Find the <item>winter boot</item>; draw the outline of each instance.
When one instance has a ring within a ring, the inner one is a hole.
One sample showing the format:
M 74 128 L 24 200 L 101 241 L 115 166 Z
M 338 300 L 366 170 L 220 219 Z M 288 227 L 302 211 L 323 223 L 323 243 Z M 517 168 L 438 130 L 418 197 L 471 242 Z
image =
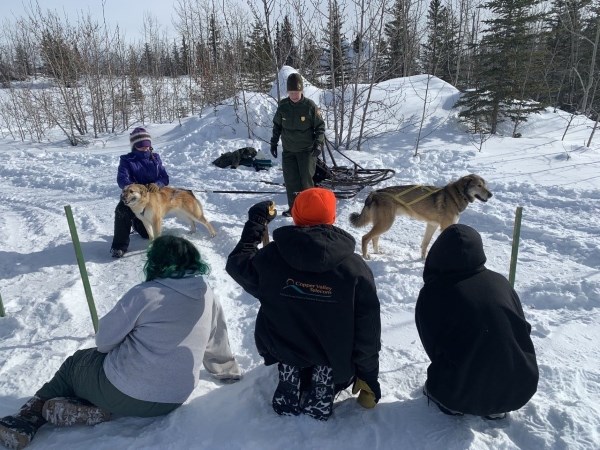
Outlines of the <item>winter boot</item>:
M 495 413 L 497 414 L 492 414 L 484 416 L 483 415 L 484 419 L 489 420 L 500 420 L 504 419 L 509 415 L 506 413 Z
M 0 419 L 0 444 L 8 448 L 20 450 L 24 448 L 29 444 L 40 427 L 46 422 L 41 413 L 44 402 L 41 398 L 34 396 L 20 408 L 19 412 L 11 416 L 7 416 Z
M 333 411 L 334 395 L 333 370 L 327 366 L 315 366 L 312 373 L 311 386 L 309 390 L 303 398 L 302 413 L 307 415 L 315 419 L 326 421 L 331 415 Z
M 110 414 L 109 412 L 86 401 L 76 398 L 70 398 L 58 397 L 46 401 L 43 407 L 42 414 L 45 420 L 56 426 L 88 425 L 92 426 L 110 420 Z
M 279 374 L 279 383 L 275 391 L 272 401 L 273 408 L 278 415 L 298 415 L 300 411 L 299 407 L 300 395 L 300 369 L 297 367 L 281 363 L 278 364 Z
M 111 248 L 110 252 L 112 257 L 115 258 L 122 258 L 125 253 L 125 251 L 120 249 Z
M 433 402 L 438 408 L 441 412 L 447 415 L 458 416 L 462 416 L 465 415 L 461 412 L 455 411 L 451 409 L 446 407 L 442 404 L 435 398 L 431 395 L 427 389 L 427 385 L 425 384 L 423 388 L 423 393 L 427 398 L 429 404 L 429 401 Z

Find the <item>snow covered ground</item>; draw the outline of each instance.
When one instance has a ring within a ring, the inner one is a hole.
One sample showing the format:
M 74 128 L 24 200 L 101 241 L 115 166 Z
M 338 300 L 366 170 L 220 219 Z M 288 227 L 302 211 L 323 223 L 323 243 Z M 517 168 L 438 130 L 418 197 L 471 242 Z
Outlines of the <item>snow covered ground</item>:
M 160 153 L 175 187 L 193 188 L 218 234 L 211 240 L 203 227 L 190 236 L 184 223 L 168 217 L 163 231 L 193 240 L 213 269 L 208 279 L 225 309 L 232 346 L 246 375 L 238 384 L 222 385 L 203 373 L 199 385 L 185 405 L 167 417 L 152 419 L 122 418 L 90 428 L 59 429 L 43 426 L 30 449 L 339 449 L 343 448 L 372 449 L 585 449 L 600 448 L 600 142 L 585 148 L 593 123 L 582 117 L 575 118 L 565 138 L 561 140 L 569 117 L 565 112 L 548 110 L 530 119 L 521 131 L 523 138 L 492 137 L 479 153 L 455 118 L 456 89 L 436 79 L 431 80 L 426 123 L 418 157 L 413 157 L 418 118 L 422 109 L 426 76 L 388 81 L 375 95 L 390 98 L 389 89 L 400 93 L 394 103 L 406 127 L 371 140 L 362 152 L 350 151 L 346 154 L 364 167 L 396 169 L 396 176 L 378 186 L 419 183 L 442 185 L 470 172 L 486 178 L 494 196 L 487 204 L 473 203 L 459 219 L 482 233 L 489 268 L 508 276 L 515 208 L 524 207 L 521 238 L 515 286 L 530 324 L 540 370 L 539 390 L 528 404 L 504 421 L 490 422 L 471 416 L 455 418 L 442 415 L 421 393 L 428 363 L 414 324 L 415 301 L 422 284 L 423 263 L 418 252 L 425 224 L 401 217 L 379 242 L 384 254 L 374 255 L 368 263 L 374 273 L 381 304 L 382 323 L 381 380 L 383 396 L 375 410 L 363 410 L 348 392 L 337 398 L 333 417 L 323 424 L 306 417 L 278 417 L 269 406 L 276 383 L 276 369 L 264 367 L 254 345 L 253 330 L 258 303 L 229 278 L 224 269 L 226 258 L 238 240 L 249 207 L 257 201 L 272 198 L 282 211 L 285 207 L 284 188 L 259 181 L 283 182 L 279 158 L 269 171 L 219 169 L 209 163 L 223 153 L 250 145 L 269 153 L 266 142 L 248 139 L 244 124 L 237 121 L 230 105 L 184 120 L 182 125 L 148 125 L 156 152 Z M 88 146 L 73 148 L 60 141 L 34 145 L 0 139 L 0 290 L 7 316 L 0 319 L 0 417 L 13 412 L 55 372 L 63 360 L 75 350 L 93 346 L 93 329 L 63 207 L 72 207 L 99 316 L 107 312 L 124 292 L 141 281 L 146 242 L 134 234 L 128 255 L 118 261 L 109 256 L 114 211 L 120 191 L 115 182 L 119 155 L 128 152 L 128 134 L 93 140 Z M 268 140 L 275 103 L 268 96 L 252 95 L 248 113 L 260 138 Z M 337 224 L 359 240 L 368 229 L 353 229 L 348 222 L 350 212 L 359 211 L 370 188 L 352 199 L 339 200 Z M 215 194 L 215 190 L 278 191 L 274 194 Z M 310 85 L 306 93 L 319 103 L 327 98 Z M 270 229 L 291 223 L 291 219 L 277 217 Z

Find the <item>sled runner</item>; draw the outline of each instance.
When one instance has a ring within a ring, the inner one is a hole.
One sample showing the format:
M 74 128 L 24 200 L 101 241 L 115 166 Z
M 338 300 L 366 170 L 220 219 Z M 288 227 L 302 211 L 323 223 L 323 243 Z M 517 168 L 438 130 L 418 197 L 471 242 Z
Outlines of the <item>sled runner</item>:
M 342 199 L 346 199 L 354 197 L 366 186 L 373 186 L 394 176 L 395 171 L 391 169 L 366 169 L 362 167 L 339 150 L 334 148 L 328 140 L 326 140 L 322 158 L 318 158 L 316 172 L 313 178 L 315 185 L 329 189 L 334 192 L 336 197 Z M 350 162 L 352 166 L 339 166 L 334 157 L 334 151 Z M 328 158 L 331 162 L 331 166 L 328 166 L 326 162 Z

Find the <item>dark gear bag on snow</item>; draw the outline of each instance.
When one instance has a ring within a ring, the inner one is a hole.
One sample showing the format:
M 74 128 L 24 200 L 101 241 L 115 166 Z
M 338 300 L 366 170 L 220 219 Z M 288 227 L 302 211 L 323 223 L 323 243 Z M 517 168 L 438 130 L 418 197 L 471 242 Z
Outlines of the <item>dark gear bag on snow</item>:
M 253 162 L 253 167 L 254 167 L 256 171 L 264 170 L 268 170 L 272 165 L 272 160 L 270 159 L 254 159 Z
M 251 167 L 253 166 L 254 159 L 257 154 L 257 150 L 252 147 L 245 147 L 232 152 L 227 152 L 223 154 L 213 161 L 212 163 L 218 167 L 223 168 L 229 167 L 235 169 L 240 165 L 243 165 Z
M 258 151 L 253 158 L 243 158 L 240 164 L 249 167 L 253 167 L 257 171 L 264 170 L 268 170 L 272 165 L 272 160 L 268 158 L 260 157 L 262 158 L 257 158 L 259 155 Z M 264 155 L 261 151 L 260 156 Z

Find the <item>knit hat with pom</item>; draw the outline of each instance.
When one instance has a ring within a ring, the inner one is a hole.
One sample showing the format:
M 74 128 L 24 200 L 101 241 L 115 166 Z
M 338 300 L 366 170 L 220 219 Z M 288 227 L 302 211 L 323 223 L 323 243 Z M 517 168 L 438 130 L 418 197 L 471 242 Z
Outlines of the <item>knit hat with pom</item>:
M 303 81 L 301 75 L 298 73 L 292 73 L 288 76 L 286 86 L 287 84 L 287 91 L 303 91 Z
M 130 143 L 132 148 L 149 147 L 151 146 L 151 136 L 145 128 L 141 127 L 136 127 L 130 134 Z
M 295 198 L 291 213 L 295 224 L 299 226 L 309 226 L 325 224 L 330 225 L 334 223 L 336 218 L 336 198 L 332 191 L 322 188 L 310 188 L 300 192 Z

